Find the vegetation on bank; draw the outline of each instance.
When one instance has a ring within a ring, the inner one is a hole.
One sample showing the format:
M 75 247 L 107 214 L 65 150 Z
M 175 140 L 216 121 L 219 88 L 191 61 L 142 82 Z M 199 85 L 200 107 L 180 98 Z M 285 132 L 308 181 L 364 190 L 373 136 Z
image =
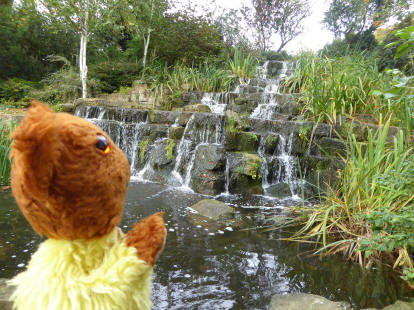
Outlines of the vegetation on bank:
M 16 125 L 13 121 L 0 121 L 0 186 L 6 186 L 10 185 L 10 177 L 11 163 L 9 159 L 11 142 L 10 133 L 12 132 Z
M 367 268 L 377 261 L 385 262 L 401 272 L 403 278 L 414 287 L 414 139 L 414 76 L 406 75 L 397 69 L 391 69 L 381 72 L 374 57 L 359 52 L 334 58 L 323 57 L 312 54 L 301 54 L 297 62 L 297 69 L 293 78 L 286 82 L 286 88 L 292 91 L 301 93 L 300 102 L 303 114 L 310 119 L 336 124 L 344 116 L 350 120 L 359 119 L 364 123 L 367 116 L 379 125 L 377 130 L 367 131 L 367 141 L 359 141 L 351 124 L 347 133 L 341 133 L 347 146 L 347 155 L 344 160 L 344 169 L 339 172 L 338 182 L 330 185 L 320 204 L 313 208 L 302 210 L 304 215 L 299 219 L 303 226 L 290 240 L 314 242 L 319 245 L 317 253 L 333 254 L 340 252 Z M 414 33 L 414 27 L 408 27 L 396 34 L 401 38 L 401 48 L 397 49 L 397 58 L 409 54 L 413 47 L 411 38 Z M 389 135 L 390 125 L 398 125 L 400 129 L 397 135 Z

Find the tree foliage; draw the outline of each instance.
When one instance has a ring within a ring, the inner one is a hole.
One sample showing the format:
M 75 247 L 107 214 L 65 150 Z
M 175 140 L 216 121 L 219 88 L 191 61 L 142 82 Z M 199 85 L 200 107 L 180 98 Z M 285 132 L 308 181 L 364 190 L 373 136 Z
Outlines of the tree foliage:
M 296 36 L 302 32 L 302 23 L 305 18 L 309 16 L 310 12 L 309 0 L 251 0 L 252 8 L 246 6 L 242 8 L 242 14 L 249 25 L 256 30 L 257 36 L 257 41 L 262 51 L 267 50 L 270 45 L 269 42 L 273 34 L 277 34 L 280 40 L 280 44 L 277 50 L 278 52 L 284 48 L 286 44 L 293 40 Z
M 329 30 L 337 37 L 345 37 L 353 33 L 356 34 L 360 34 L 365 31 L 369 30 L 371 33 L 388 21 L 392 17 L 401 17 L 407 14 L 410 7 L 414 2 L 413 0 L 336 0 L 332 0 L 329 8 L 325 15 L 323 22 L 327 28 Z

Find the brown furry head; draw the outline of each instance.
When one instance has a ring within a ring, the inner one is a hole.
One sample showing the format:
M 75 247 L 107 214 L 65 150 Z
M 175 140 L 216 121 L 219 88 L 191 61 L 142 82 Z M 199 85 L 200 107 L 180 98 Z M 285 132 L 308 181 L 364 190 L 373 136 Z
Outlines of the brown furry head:
M 13 193 L 21 210 L 34 229 L 38 234 L 57 239 L 89 239 L 102 236 L 108 233 L 120 222 L 130 174 L 130 170 L 127 158 L 123 153 L 101 129 L 86 120 L 64 113 L 56 113 L 42 103 L 35 101 L 25 118 L 12 135 L 13 139 L 11 155 L 12 161 L 12 187 Z M 110 150 L 104 151 L 107 141 Z M 104 140 L 98 144 L 98 139 Z

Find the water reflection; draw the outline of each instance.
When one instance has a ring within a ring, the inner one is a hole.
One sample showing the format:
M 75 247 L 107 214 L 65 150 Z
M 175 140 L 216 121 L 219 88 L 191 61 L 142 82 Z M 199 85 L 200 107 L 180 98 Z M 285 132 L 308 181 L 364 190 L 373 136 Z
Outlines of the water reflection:
M 207 223 L 195 223 L 191 220 L 188 207 L 206 197 L 190 193 L 180 192 L 162 185 L 149 183 L 137 183 L 130 185 L 121 226 L 125 230 L 129 230 L 134 222 L 157 211 L 165 211 L 168 234 L 166 247 L 155 269 L 153 296 L 155 309 L 264 309 L 269 305 L 272 294 L 297 292 L 314 293 L 336 301 L 347 300 L 357 307 L 383 307 L 405 297 L 414 296 L 414 292 L 408 290 L 397 276 L 381 268 L 371 271 L 367 271 L 338 257 L 331 257 L 321 260 L 317 257 L 299 254 L 309 250 L 296 244 L 278 241 L 287 233 L 279 230 L 265 233 L 250 231 L 237 231 L 237 226 L 231 231 L 215 226 L 205 227 Z M 23 269 L 31 254 L 36 248 L 40 240 L 32 231 L 29 225 L 18 211 L 11 194 L 2 194 L 0 196 L 0 277 L 11 277 Z M 234 205 L 237 211 L 236 218 L 251 225 L 261 223 L 265 216 L 283 214 L 284 206 L 292 202 L 270 200 L 260 197 L 244 198 L 232 196 L 225 196 L 218 198 Z M 278 208 L 268 208 L 276 204 Z

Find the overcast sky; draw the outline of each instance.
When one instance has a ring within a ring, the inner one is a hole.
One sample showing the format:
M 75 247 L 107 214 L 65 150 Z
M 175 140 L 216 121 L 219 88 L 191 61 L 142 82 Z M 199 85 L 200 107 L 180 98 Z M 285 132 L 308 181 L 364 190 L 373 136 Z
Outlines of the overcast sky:
M 291 53 L 300 51 L 302 49 L 310 49 L 316 51 L 323 47 L 327 43 L 331 42 L 333 39 L 333 34 L 322 27 L 321 23 L 324 13 L 329 8 L 329 0 L 310 0 L 312 13 L 304 22 L 304 32 L 288 44 L 284 49 Z M 240 8 L 244 4 L 250 3 L 250 1 L 236 0 L 216 0 L 217 5 L 227 8 Z

